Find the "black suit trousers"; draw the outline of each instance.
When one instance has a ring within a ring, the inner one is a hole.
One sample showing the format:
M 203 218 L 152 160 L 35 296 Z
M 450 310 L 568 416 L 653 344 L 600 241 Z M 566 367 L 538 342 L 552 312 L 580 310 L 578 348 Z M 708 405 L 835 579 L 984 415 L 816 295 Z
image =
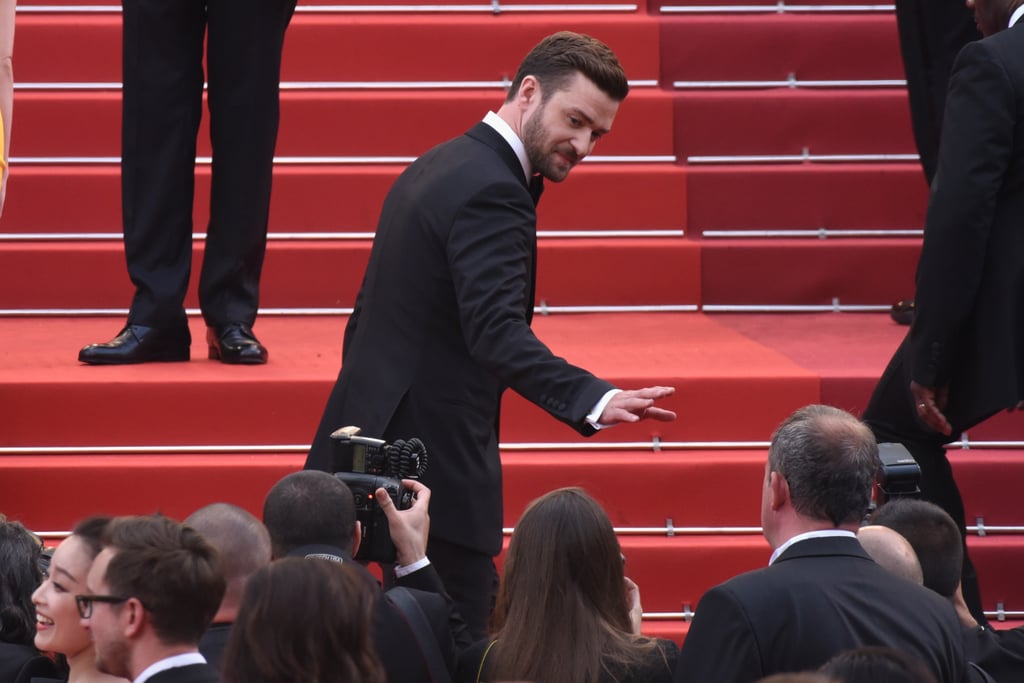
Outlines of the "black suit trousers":
M 123 0 L 122 207 L 128 272 L 136 289 L 128 321 L 163 329 L 186 324 L 183 303 L 190 277 L 196 141 L 203 104 L 205 36 L 211 142 L 213 151 L 210 216 L 199 288 L 200 303 L 207 325 L 241 322 L 252 325 L 258 308 L 259 282 L 265 252 L 273 157 L 279 121 L 279 89 L 281 54 L 285 32 L 295 7 L 295 0 Z

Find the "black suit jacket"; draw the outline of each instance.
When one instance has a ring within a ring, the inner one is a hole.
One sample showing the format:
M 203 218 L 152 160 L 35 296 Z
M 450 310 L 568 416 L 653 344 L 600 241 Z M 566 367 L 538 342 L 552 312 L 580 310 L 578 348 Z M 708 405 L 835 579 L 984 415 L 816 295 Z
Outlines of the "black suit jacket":
M 208 664 L 195 664 L 166 670 L 159 673 L 150 678 L 147 683 L 220 683 L 221 679 L 216 669 Z
M 967 46 L 958 55 L 950 82 L 937 175 L 930 198 L 923 247 L 917 274 L 916 315 L 907 346 L 913 379 L 928 387 L 950 386 L 947 414 L 956 433 L 1024 397 L 1024 21 L 1014 27 Z
M 555 356 L 531 331 L 536 252 L 536 213 L 521 166 L 510 146 L 489 126 L 481 122 L 465 134 L 430 150 L 401 174 L 385 200 L 367 270 L 345 333 L 342 369 L 311 448 L 306 467 L 325 469 L 331 449 L 330 432 L 344 425 L 358 425 L 366 435 L 392 440 L 420 437 L 428 449 L 429 465 L 423 481 L 433 490 L 431 533 L 438 538 L 490 554 L 500 552 L 502 520 L 501 475 L 498 448 L 498 417 L 502 392 L 508 386 L 583 434 L 593 433 L 583 419 L 611 385 Z
M 1018 683 L 1024 679 L 1024 627 L 1014 629 L 994 630 L 983 627 L 974 627 L 965 630 L 965 653 L 968 660 L 977 664 L 998 683 Z
M 806 539 L 791 546 L 769 567 L 742 574 L 708 591 L 702 598 L 683 645 L 675 676 L 676 683 L 750 683 L 773 673 L 815 670 L 838 652 L 868 645 L 891 646 L 918 656 L 932 669 L 939 683 L 960 683 L 966 673 L 961 628 L 952 606 L 937 594 L 886 572 L 869 557 L 854 537 Z

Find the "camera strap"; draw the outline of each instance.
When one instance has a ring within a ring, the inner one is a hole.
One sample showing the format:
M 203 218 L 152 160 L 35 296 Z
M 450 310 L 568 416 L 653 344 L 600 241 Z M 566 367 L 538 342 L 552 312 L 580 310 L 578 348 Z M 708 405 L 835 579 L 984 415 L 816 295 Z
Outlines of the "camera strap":
M 396 586 L 385 592 L 385 596 L 400 612 L 409 626 L 414 636 L 433 683 L 451 683 L 452 679 L 449 671 L 442 658 L 437 640 L 419 603 L 408 589 L 400 586 Z

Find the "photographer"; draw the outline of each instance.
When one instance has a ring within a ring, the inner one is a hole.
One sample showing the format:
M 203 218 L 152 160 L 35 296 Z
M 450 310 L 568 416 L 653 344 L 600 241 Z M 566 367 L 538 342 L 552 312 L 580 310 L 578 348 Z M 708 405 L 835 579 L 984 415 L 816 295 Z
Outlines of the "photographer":
M 397 510 L 385 490 L 377 489 L 376 498 L 386 517 L 396 552 L 394 575 L 395 588 L 385 591 L 365 568 L 353 560 L 362 538 L 362 530 L 356 519 L 356 508 L 353 493 L 342 480 L 324 472 L 308 470 L 287 475 L 270 490 L 264 502 L 263 521 L 270 535 L 274 558 L 291 557 L 318 557 L 358 567 L 366 582 L 366 589 L 374 593 L 372 642 L 391 682 L 438 681 L 437 673 L 450 674 L 455 668 L 457 648 L 468 645 L 469 638 L 461 618 L 455 613 L 439 576 L 426 555 L 429 518 L 430 489 L 417 481 L 403 480 L 401 485 L 415 497 L 407 510 Z M 412 597 L 418 616 L 412 616 L 395 602 L 403 597 Z

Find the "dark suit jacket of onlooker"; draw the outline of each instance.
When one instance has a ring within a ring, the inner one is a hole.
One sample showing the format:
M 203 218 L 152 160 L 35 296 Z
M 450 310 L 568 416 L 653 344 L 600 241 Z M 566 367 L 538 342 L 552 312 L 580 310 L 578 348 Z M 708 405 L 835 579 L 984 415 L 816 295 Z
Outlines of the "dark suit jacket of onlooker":
M 975 663 L 993 678 L 998 683 L 1018 683 L 1024 680 L 1024 627 L 1004 630 L 995 630 L 983 627 L 972 627 L 965 630 L 965 654 L 968 660 Z
M 33 647 L 26 645 L 10 643 L 0 641 L 0 683 L 26 683 L 33 677 L 49 677 L 58 675 L 51 660 L 43 656 Z
M 962 683 L 965 667 L 962 628 L 950 603 L 931 591 L 890 574 L 871 559 L 855 538 L 830 537 L 804 540 L 789 547 L 770 567 L 742 574 L 708 591 L 702 598 L 683 645 L 675 677 L 676 683 L 750 683 L 773 673 L 815 670 L 838 652 L 868 645 L 891 646 L 922 658 L 940 683 Z
M 221 679 L 217 671 L 208 664 L 195 664 L 169 669 L 158 673 L 149 679 L 147 683 L 220 683 Z
M 208 627 L 199 644 L 199 649 L 209 665 L 215 668 L 218 672 L 222 671 L 222 662 L 231 630 L 231 623 L 213 623 Z
M 289 556 L 315 556 L 340 559 L 357 567 L 367 582 L 368 588 L 377 594 L 373 610 L 373 639 L 380 659 L 391 683 L 431 683 L 432 679 L 427 665 L 417 646 L 417 639 L 411 626 L 400 610 L 389 600 L 374 576 L 362 565 L 353 561 L 347 553 L 331 546 L 305 546 L 288 552 Z M 431 564 L 397 580 L 396 585 L 407 588 L 422 610 L 438 648 L 441 657 L 449 672 L 454 673 L 456 669 L 458 652 L 472 644 L 466 625 L 456 612 L 439 576 Z

